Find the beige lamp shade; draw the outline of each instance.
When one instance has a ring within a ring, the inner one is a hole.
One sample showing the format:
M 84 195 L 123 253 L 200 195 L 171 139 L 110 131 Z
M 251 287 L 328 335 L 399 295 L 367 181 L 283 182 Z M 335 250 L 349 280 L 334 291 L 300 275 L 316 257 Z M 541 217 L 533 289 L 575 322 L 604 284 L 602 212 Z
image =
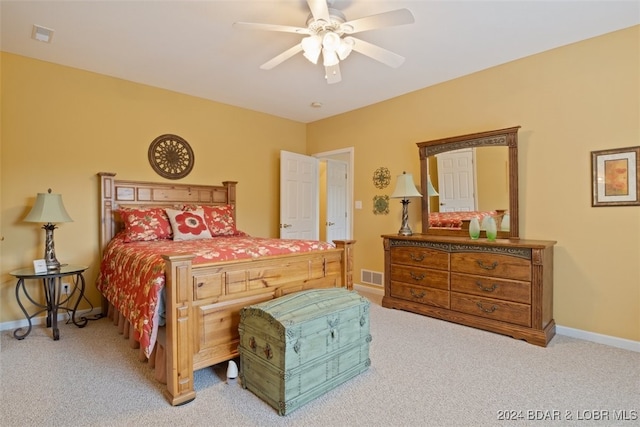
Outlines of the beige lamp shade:
M 48 193 L 38 193 L 35 203 L 28 215 L 25 217 L 24 221 L 28 222 L 53 223 L 72 222 L 72 220 L 65 209 L 62 200 L 62 196 L 59 194 L 52 194 L 50 188 Z
M 398 175 L 395 189 L 390 198 L 402 198 L 423 197 L 418 191 L 414 183 L 412 175 L 405 172 L 404 171 L 402 175 Z
M 438 196 L 439 194 L 436 190 L 432 184 L 430 179 L 428 180 L 427 181 L 427 195 L 431 197 L 434 196 Z

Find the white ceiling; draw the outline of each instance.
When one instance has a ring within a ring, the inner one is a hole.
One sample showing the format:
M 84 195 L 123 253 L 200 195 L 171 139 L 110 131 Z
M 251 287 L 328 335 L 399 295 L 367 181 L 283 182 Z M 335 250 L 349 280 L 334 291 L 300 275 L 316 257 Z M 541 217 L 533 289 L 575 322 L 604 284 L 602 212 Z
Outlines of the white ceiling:
M 407 57 L 401 68 L 393 69 L 355 52 L 341 63 L 342 81 L 328 86 L 324 79 L 324 67 L 309 63 L 300 53 L 270 71 L 260 70 L 260 65 L 299 42 L 302 36 L 290 33 L 243 30 L 231 28 L 235 21 L 267 23 L 304 27 L 309 11 L 306 0 L 161 1 L 54 1 L 2 1 L 0 5 L 1 47 L 3 51 L 95 72 L 307 123 L 362 107 L 487 68 L 564 45 L 635 25 L 640 24 L 640 1 L 554 1 L 546 0 L 524 1 L 432 1 L 334 0 L 332 7 L 341 11 L 351 20 L 400 8 L 409 8 L 415 17 L 416 23 L 358 33 L 357 37 Z M 34 23 L 55 30 L 51 44 L 35 41 L 31 36 Z M 312 102 L 322 102 L 322 108 L 311 108 Z

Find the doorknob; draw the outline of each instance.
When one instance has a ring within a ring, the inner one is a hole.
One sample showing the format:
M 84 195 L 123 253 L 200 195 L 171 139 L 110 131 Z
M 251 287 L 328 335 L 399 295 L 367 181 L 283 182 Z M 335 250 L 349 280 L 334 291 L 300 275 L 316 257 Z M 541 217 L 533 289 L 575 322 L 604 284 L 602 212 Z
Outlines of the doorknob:
M 290 224 L 280 224 L 280 227 L 283 228 L 288 228 L 293 226 Z
M 328 226 L 332 226 L 336 224 L 332 222 L 331 222 L 327 222 L 326 225 Z

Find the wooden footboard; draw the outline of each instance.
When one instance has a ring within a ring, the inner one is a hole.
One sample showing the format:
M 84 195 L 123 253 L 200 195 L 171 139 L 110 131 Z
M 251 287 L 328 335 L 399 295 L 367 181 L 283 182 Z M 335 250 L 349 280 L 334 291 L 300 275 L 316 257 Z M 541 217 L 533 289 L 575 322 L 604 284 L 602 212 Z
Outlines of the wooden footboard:
M 172 405 L 180 405 L 195 399 L 193 371 L 238 357 L 238 335 L 239 311 L 243 307 L 301 290 L 315 288 L 341 287 L 352 288 L 352 259 L 353 241 L 336 241 L 336 250 L 268 258 L 241 262 L 219 263 L 191 266 L 191 256 L 179 255 L 166 255 L 166 281 L 165 288 L 167 300 L 166 314 L 167 318 L 166 343 L 167 383 L 165 396 Z
M 181 405 L 195 399 L 194 371 L 237 357 L 239 312 L 242 307 L 298 291 L 312 288 L 345 287 L 351 290 L 353 286 L 352 268 L 354 240 L 335 241 L 336 249 L 244 260 L 192 265 L 193 255 L 165 255 L 166 338 L 164 348 L 167 388 L 164 395 L 172 405 Z M 235 206 L 237 182 L 227 181 L 220 186 L 212 186 L 115 180 L 115 173 L 99 173 L 101 180 L 101 250 L 122 227 L 117 209 L 123 206 L 172 206 L 182 203 L 218 205 L 230 204 Z M 106 313 L 108 304 L 103 304 L 103 312 Z

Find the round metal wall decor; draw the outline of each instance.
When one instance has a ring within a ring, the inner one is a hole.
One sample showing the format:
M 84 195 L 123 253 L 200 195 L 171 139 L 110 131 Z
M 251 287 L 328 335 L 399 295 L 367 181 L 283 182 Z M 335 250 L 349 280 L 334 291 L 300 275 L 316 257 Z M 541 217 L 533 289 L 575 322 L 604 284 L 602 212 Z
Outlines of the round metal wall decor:
M 373 177 L 373 181 L 376 188 L 383 189 L 387 187 L 390 183 L 391 179 L 390 171 L 385 167 L 380 167 L 374 171 Z
M 376 215 L 385 215 L 389 214 L 389 196 L 385 195 L 379 196 L 374 196 L 373 201 L 373 213 Z
M 148 157 L 150 164 L 156 173 L 163 177 L 170 179 L 178 179 L 186 177 L 192 170 L 194 163 L 194 153 L 188 142 L 179 136 L 170 134 L 166 134 L 155 138 L 149 147 L 148 153 Z

